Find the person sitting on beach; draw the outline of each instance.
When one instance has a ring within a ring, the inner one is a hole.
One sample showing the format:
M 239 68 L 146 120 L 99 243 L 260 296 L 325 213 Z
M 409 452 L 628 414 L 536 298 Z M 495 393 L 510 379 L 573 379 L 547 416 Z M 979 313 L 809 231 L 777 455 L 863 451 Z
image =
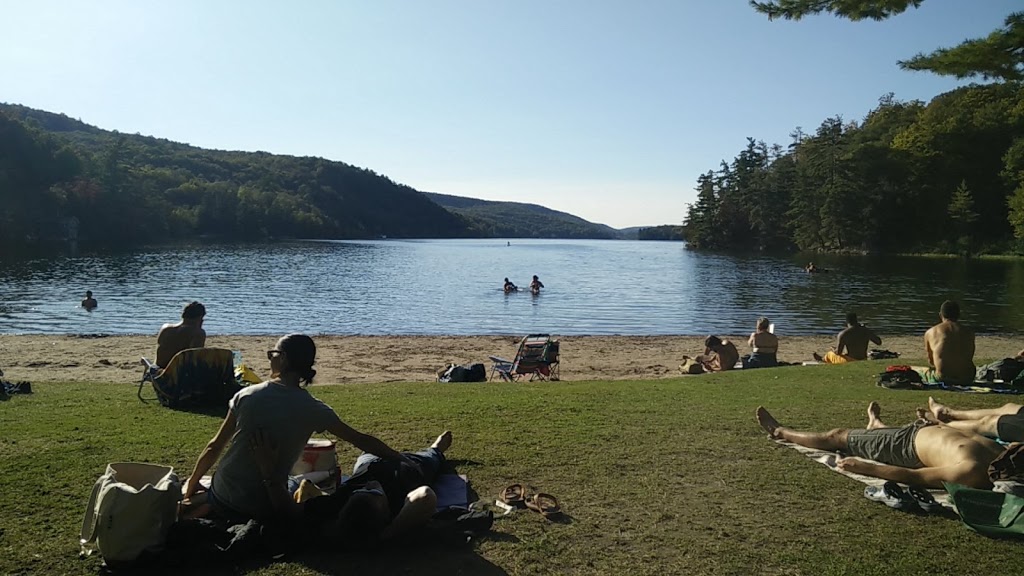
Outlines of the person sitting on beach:
M 927 412 L 921 411 L 920 416 L 925 417 L 931 416 L 935 420 L 948 426 L 968 433 L 977 434 L 1001 440 L 1005 442 L 1024 442 L 1024 405 L 1013 403 L 1008 403 L 998 408 L 966 410 L 958 410 L 937 402 L 929 396 Z
M 272 499 L 279 490 L 286 490 L 290 470 L 302 453 L 312 433 L 326 431 L 362 450 L 390 460 L 405 462 L 415 469 L 417 464 L 374 437 L 357 431 L 345 424 L 329 406 L 309 394 L 305 387 L 311 384 L 316 372 L 312 367 L 315 361 L 316 345 L 308 335 L 290 334 L 281 338 L 267 354 L 273 378 L 263 383 L 242 388 L 229 402 L 229 410 L 218 431 L 201 453 L 184 491 L 186 517 L 213 516 L 231 521 L 257 520 L 275 516 L 277 508 Z M 265 471 L 254 455 L 253 444 L 265 437 L 274 443 L 276 460 Z M 209 490 L 200 493 L 200 479 L 220 459 Z
M 156 365 L 165 369 L 172 358 L 182 350 L 193 348 L 201 348 L 205 346 L 206 334 L 202 327 L 206 311 L 204 305 L 195 300 L 184 307 L 181 315 L 182 321 L 173 324 L 169 323 L 162 326 L 158 334 L 157 342 Z
M 989 464 L 1003 453 L 1003 448 L 993 440 L 945 425 L 921 420 L 899 428 L 886 426 L 880 419 L 880 408 L 877 402 L 871 402 L 868 407 L 868 421 L 865 429 L 834 429 L 827 432 L 801 432 L 782 426 L 763 406 L 756 409 L 756 420 L 771 438 L 784 440 L 812 449 L 841 452 L 850 456 L 839 459 L 836 467 L 844 471 L 917 486 L 941 488 L 943 482 L 953 482 L 980 489 L 992 488 L 988 473 Z M 868 462 L 860 459 L 868 459 L 876 462 Z
M 976 370 L 973 360 L 975 349 L 975 337 L 974 332 L 959 322 L 960 308 L 957 302 L 948 300 L 943 302 L 940 308 L 940 323 L 930 328 L 924 336 L 926 354 L 930 368 L 930 375 L 935 381 L 953 385 L 969 385 L 974 381 Z
M 504 284 L 503 289 L 506 294 L 513 292 L 517 292 L 518 290 L 517 286 L 513 283 L 506 277 L 504 280 Z
M 87 310 L 95 309 L 98 305 L 97 300 L 93 297 L 93 293 L 90 291 L 86 291 L 85 297 L 81 302 L 81 307 Z
M 705 350 L 703 355 L 697 356 L 695 360 L 701 364 L 706 372 L 715 372 L 729 370 L 733 369 L 739 358 L 739 353 L 735 345 L 730 341 L 722 339 L 713 335 L 705 338 Z
M 531 293 L 536 294 L 540 294 L 540 289 L 544 287 L 543 283 L 539 279 L 537 275 L 534 275 L 530 284 L 530 289 Z
M 774 367 L 778 365 L 777 356 L 779 341 L 777 336 L 770 332 L 770 320 L 765 317 L 760 317 L 757 322 L 755 332 L 751 334 L 748 343 L 752 350 L 752 354 L 744 358 L 743 368 L 747 369 L 752 368 Z
M 881 345 L 882 340 L 871 330 L 859 322 L 856 314 L 851 312 L 846 315 L 846 323 L 847 327 L 838 334 L 836 346 L 823 357 L 816 353 L 811 353 L 815 360 L 829 364 L 839 364 L 859 360 L 867 360 L 867 349 L 869 341 L 877 345 Z

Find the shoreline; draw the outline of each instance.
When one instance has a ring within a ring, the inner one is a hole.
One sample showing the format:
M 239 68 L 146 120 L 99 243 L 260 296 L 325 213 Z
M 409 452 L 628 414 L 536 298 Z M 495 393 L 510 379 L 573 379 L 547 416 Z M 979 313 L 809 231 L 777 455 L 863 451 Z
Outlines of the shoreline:
M 355 336 L 313 335 L 318 348 L 316 385 L 395 382 L 434 382 L 437 370 L 448 364 L 482 363 L 490 371 L 489 355 L 512 359 L 522 335 L 486 336 Z M 141 357 L 155 358 L 156 335 L 0 335 L 0 369 L 9 381 L 138 383 L 142 373 Z M 694 356 L 703 352 L 703 336 L 563 336 L 551 334 L 560 341 L 560 372 L 562 381 L 662 379 L 680 376 L 678 368 L 683 355 Z M 263 377 L 270 375 L 265 350 L 272 348 L 279 335 L 213 335 L 207 337 L 207 346 L 241 351 L 243 362 Z M 812 336 L 780 336 L 779 360 L 789 362 L 812 361 L 812 352 L 825 353 L 835 342 L 835 335 Z M 1024 348 L 1022 335 L 977 335 L 976 364 L 1012 356 Z M 885 336 L 881 348 L 901 353 L 900 359 L 878 361 L 879 365 L 926 363 L 922 335 Z M 734 342 L 742 355 L 749 352 L 745 336 L 721 336 Z

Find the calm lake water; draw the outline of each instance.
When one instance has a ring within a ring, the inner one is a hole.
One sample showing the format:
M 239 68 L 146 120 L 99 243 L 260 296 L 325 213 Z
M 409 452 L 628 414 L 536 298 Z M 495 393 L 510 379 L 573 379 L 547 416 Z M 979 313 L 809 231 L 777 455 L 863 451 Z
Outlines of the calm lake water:
M 985 333 L 1024 333 L 1024 262 L 1017 260 L 962 261 L 947 258 L 818 256 L 815 263 L 832 271 L 812 276 L 801 271 L 807 257 L 730 256 L 692 253 L 676 242 L 525 240 L 489 240 L 296 242 L 266 245 L 239 245 L 157 249 L 129 254 L 0 262 L 0 333 L 78 333 L 123 334 L 154 333 L 162 323 L 178 319 L 183 304 L 196 298 L 208 307 L 206 330 L 214 334 L 281 334 L 293 331 L 336 334 L 458 335 L 523 333 L 660 335 L 669 334 L 748 334 L 759 314 L 769 316 L 780 334 L 832 334 L 842 327 L 845 310 L 853 309 L 880 334 L 921 333 L 934 322 L 940 302 L 948 297 L 961 300 L 965 320 Z M 527 292 L 506 295 L 500 290 L 505 276 L 524 288 L 535 273 L 547 288 L 536 298 Z M 86 288 L 93 291 L 100 307 L 91 314 L 78 306 Z

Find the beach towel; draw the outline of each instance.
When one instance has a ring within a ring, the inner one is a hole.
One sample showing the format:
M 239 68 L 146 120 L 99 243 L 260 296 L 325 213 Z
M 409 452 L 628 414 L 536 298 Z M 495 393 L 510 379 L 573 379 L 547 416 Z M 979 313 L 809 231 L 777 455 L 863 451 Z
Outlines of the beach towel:
M 468 480 L 466 475 L 456 474 L 440 474 L 431 486 L 437 497 L 437 509 L 442 510 L 451 507 L 466 507 L 469 505 L 468 498 Z
M 784 440 L 772 439 L 776 443 L 793 449 L 814 461 L 826 466 L 833 471 L 851 478 L 869 486 L 883 487 L 886 481 L 882 479 L 853 473 L 848 471 L 840 470 L 837 466 L 837 462 L 842 456 L 836 453 L 804 447 Z M 955 508 L 946 491 L 934 489 L 927 490 L 943 508 L 955 511 Z
M 959 385 L 949 384 L 939 381 L 935 377 L 934 372 L 930 367 L 918 366 L 913 366 L 912 369 L 921 375 L 923 382 L 921 389 L 930 390 L 942 390 L 954 392 L 979 393 L 984 394 L 992 393 L 999 394 L 1020 394 L 1024 393 L 1024 389 L 1017 389 L 1012 387 L 1010 383 L 999 380 L 987 381 L 989 380 L 979 380 L 970 385 Z
M 221 407 L 226 409 L 228 401 L 241 388 L 235 380 L 232 350 L 210 348 L 196 348 L 183 350 L 174 356 L 166 368 L 155 374 L 145 373 L 139 389 L 140 397 L 142 384 L 150 380 L 161 404 L 172 409 L 181 409 L 209 407 Z

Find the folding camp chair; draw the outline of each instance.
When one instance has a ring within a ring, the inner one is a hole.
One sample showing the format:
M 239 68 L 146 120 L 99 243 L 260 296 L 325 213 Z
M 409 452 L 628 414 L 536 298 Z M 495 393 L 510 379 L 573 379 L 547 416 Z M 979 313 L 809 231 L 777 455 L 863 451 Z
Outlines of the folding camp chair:
M 145 358 L 140 359 L 144 370 L 138 389 L 138 398 L 144 402 L 143 388 L 147 381 L 151 384 L 158 400 L 164 406 L 175 409 L 194 407 L 215 407 L 226 406 L 231 397 L 240 389 L 234 375 L 233 354 L 231 350 L 211 348 L 195 348 L 183 350 L 173 357 L 166 367 L 162 369 Z
M 529 334 L 521 340 L 514 359 L 510 360 L 495 356 L 489 357 L 492 362 L 490 380 L 497 374 L 502 380 L 515 381 L 526 375 L 530 375 L 529 380 L 559 380 L 559 340 L 552 340 L 548 334 Z

